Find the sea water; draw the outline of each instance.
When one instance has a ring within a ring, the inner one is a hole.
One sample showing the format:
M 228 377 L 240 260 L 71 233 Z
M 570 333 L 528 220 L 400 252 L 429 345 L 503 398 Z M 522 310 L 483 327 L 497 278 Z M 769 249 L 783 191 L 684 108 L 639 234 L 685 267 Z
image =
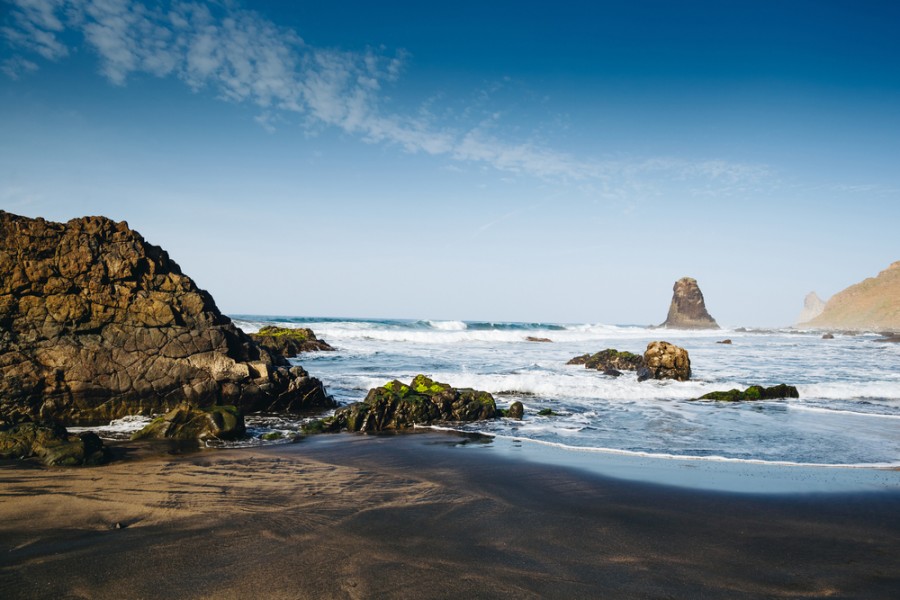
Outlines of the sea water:
M 523 420 L 501 419 L 440 427 L 551 446 L 583 455 L 589 452 L 698 461 L 868 467 L 900 467 L 900 345 L 876 342 L 877 334 L 839 335 L 828 341 L 817 332 L 716 330 L 712 331 L 684 331 L 612 325 L 269 317 L 235 316 L 234 323 L 248 333 L 267 325 L 310 328 L 337 351 L 306 353 L 293 360 L 321 380 L 340 405 L 362 400 L 369 389 L 395 379 L 407 382 L 420 373 L 455 387 L 468 387 L 491 392 L 501 408 L 517 400 L 526 406 Z M 686 348 L 691 357 L 692 375 L 690 381 L 655 380 L 639 382 L 632 371 L 615 378 L 580 365 L 566 365 L 572 357 L 611 348 L 639 353 L 653 340 L 664 340 Z M 692 400 L 708 392 L 781 383 L 797 386 L 800 399 L 731 403 Z M 296 432 L 300 422 L 285 417 L 251 418 L 247 422 L 256 441 L 270 431 Z M 528 336 L 553 340 L 549 343 L 526 341 Z M 539 416 L 539 410 L 550 408 L 554 416 Z M 727 338 L 732 344 L 717 343 Z

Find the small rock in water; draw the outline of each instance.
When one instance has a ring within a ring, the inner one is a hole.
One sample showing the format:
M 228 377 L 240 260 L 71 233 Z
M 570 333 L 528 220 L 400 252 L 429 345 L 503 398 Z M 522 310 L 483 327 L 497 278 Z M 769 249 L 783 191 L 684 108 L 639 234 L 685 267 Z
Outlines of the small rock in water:
M 715 343 L 720 344 L 732 345 L 732 340 L 730 339 L 726 339 L 724 340 L 718 341 Z
M 637 381 L 641 382 L 652 378 L 653 376 L 652 372 L 646 367 L 640 367 L 637 371 Z
M 506 416 L 513 419 L 520 420 L 523 418 L 524 411 L 524 407 L 521 401 L 515 401 L 511 403 Z
M 603 375 L 605 375 L 613 377 L 618 377 L 622 375 L 622 372 L 615 369 L 607 369 L 603 371 Z
M 549 338 L 541 337 L 527 336 L 525 339 L 530 342 L 535 342 L 550 343 L 553 341 Z
M 827 333 L 822 336 L 822 339 L 834 339 L 834 335 L 830 333 Z

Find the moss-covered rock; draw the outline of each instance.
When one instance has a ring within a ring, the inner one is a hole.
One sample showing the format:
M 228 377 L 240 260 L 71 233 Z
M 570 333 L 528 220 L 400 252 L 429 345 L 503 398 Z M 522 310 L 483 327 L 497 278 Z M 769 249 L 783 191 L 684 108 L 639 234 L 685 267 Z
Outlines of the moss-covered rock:
M 289 358 L 297 356 L 300 352 L 323 351 L 335 351 L 332 347 L 323 340 L 319 340 L 310 328 L 284 328 L 273 326 L 268 326 L 260 329 L 257 333 L 249 334 L 253 340 L 270 351 Z
M 619 351 L 612 348 L 607 349 L 593 354 L 585 354 L 571 359 L 567 364 L 582 364 L 587 368 L 596 369 L 600 371 L 615 370 L 629 370 L 633 371 L 643 366 L 643 357 L 639 355 L 626 351 Z
M 510 404 L 510 406 L 506 412 L 505 416 L 512 419 L 521 420 L 524 415 L 524 407 L 521 401 L 515 401 Z
M 396 380 L 369 391 L 364 401 L 355 403 L 338 410 L 333 417 L 309 424 L 303 429 L 309 433 L 316 430 L 329 431 L 378 431 L 403 429 L 418 424 L 427 424 L 437 421 L 470 421 L 494 418 L 501 415 L 491 394 L 467 388 L 457 389 L 447 384 L 434 381 L 423 375 L 418 375 L 408 385 Z
M 13 458 L 22 459 L 36 457 L 49 466 L 70 466 L 103 464 L 109 460 L 109 454 L 101 439 L 95 433 L 89 432 L 71 436 L 62 425 L 56 424 L 27 422 L 6 427 L 0 430 L 0 458 L 6 459 Z
M 233 406 L 214 406 L 202 409 L 184 403 L 162 416 L 157 418 L 132 436 L 132 440 L 149 439 L 163 439 L 190 440 L 220 439 L 227 440 L 237 439 L 244 436 L 246 431 L 243 415 Z
M 717 391 L 708 393 L 694 400 L 708 400 L 728 402 L 749 401 L 778 399 L 789 398 L 799 398 L 799 394 L 796 387 L 783 384 L 769 387 L 764 387 L 757 385 L 750 386 L 744 391 L 733 389 L 726 391 Z

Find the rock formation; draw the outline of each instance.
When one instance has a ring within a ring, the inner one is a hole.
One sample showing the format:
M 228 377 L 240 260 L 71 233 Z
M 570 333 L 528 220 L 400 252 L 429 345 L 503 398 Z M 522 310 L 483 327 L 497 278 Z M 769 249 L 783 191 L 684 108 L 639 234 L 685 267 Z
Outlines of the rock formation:
M 796 387 L 783 384 L 770 387 L 764 387 L 757 385 L 750 386 L 746 390 L 742 391 L 735 389 L 727 391 L 718 391 L 708 393 L 695 400 L 709 400 L 729 402 L 765 400 L 789 398 L 799 398 L 799 394 Z
M 644 354 L 644 363 L 654 379 L 673 379 L 684 382 L 690 378 L 691 372 L 690 359 L 688 353 L 685 349 L 664 341 L 654 341 L 649 344 Z
M 394 380 L 380 387 L 371 389 L 363 402 L 358 402 L 338 410 L 333 416 L 311 426 L 311 430 L 336 431 L 346 430 L 368 432 L 409 428 L 416 424 L 426 424 L 438 421 L 469 421 L 489 419 L 501 416 L 490 393 L 468 389 L 456 389 L 446 384 L 435 382 L 423 375 L 417 375 L 409 385 Z
M 318 380 L 254 342 L 217 309 L 212 297 L 187 277 L 165 251 L 150 244 L 123 222 L 117 223 L 102 217 L 86 217 L 63 224 L 16 216 L 0 210 L 0 421 L 56 420 L 71 424 L 93 424 L 128 415 L 166 412 L 184 401 L 196 406 L 233 405 L 244 411 L 273 410 L 297 411 L 334 405 Z
M 826 304 L 821 314 L 809 320 L 798 324 L 798 327 L 807 328 L 861 330 L 900 329 L 900 261 L 896 261 L 874 278 L 868 278 L 857 284 L 853 285 L 834 295 Z
M 661 327 L 680 329 L 718 329 L 719 327 L 715 320 L 711 317 L 706 308 L 703 295 L 695 279 L 689 277 L 685 277 L 678 280 L 673 286 L 673 296 L 667 318 Z
M 310 328 L 283 328 L 272 326 L 264 327 L 254 334 L 249 334 L 252 339 L 271 352 L 288 358 L 295 357 L 301 352 L 322 351 L 334 351 L 334 348 L 323 340 L 319 340 Z
M 807 294 L 804 300 L 804 305 L 802 310 L 796 321 L 798 324 L 807 322 L 819 316 L 823 311 L 825 307 L 825 303 L 814 291 Z
M 94 433 L 88 432 L 77 435 L 70 435 L 63 426 L 53 423 L 44 424 L 30 422 L 0 427 L 0 459 L 24 459 L 36 457 L 49 466 L 64 466 L 95 465 L 107 462 L 109 454 L 101 439 Z
M 211 439 L 229 440 L 238 439 L 245 435 L 246 428 L 243 416 L 232 406 L 213 406 L 207 409 L 199 409 L 184 403 L 164 415 L 157 418 L 132 436 L 132 440 L 147 439 L 206 440 Z
M 566 364 L 584 364 L 585 368 L 596 369 L 601 371 L 616 370 L 636 370 L 644 365 L 642 356 L 625 351 L 620 351 L 610 348 L 591 355 L 587 354 L 573 358 Z
M 620 370 L 636 371 L 639 382 L 649 379 L 675 379 L 682 381 L 689 379 L 691 374 L 689 354 L 685 349 L 663 341 L 655 341 L 648 344 L 643 356 L 624 351 L 609 349 L 593 354 L 586 354 L 572 358 L 567 364 L 573 365 L 584 364 L 586 368 L 597 369 L 607 375 L 615 377 L 621 375 Z

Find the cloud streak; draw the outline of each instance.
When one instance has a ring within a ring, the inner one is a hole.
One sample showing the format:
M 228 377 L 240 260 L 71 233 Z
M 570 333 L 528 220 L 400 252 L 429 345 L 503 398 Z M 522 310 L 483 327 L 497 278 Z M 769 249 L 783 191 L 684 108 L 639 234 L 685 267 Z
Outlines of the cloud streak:
M 497 135 L 493 122 L 466 128 L 441 126 L 427 109 L 412 115 L 393 114 L 384 109 L 384 89 L 401 77 L 408 55 L 402 50 L 393 54 L 374 48 L 356 52 L 310 46 L 299 35 L 231 2 L 205 3 L 174 1 L 146 5 L 128 0 L 13 0 L 1 32 L 8 45 L 18 53 L 0 65 L 0 69 L 13 80 L 39 68 L 32 58 L 61 61 L 78 47 L 88 46 L 98 58 L 100 73 L 114 85 L 125 85 L 131 76 L 177 77 L 194 91 L 210 90 L 223 100 L 255 105 L 261 112 L 256 121 L 271 132 L 284 114 L 298 114 L 312 127 L 336 127 L 369 143 L 395 144 L 408 152 L 447 157 L 458 162 L 488 165 L 496 170 L 546 179 L 597 183 L 605 186 L 643 176 L 665 174 L 667 178 L 697 179 L 723 187 L 742 185 L 765 177 L 764 168 L 717 161 L 693 162 L 669 159 L 617 161 L 589 161 L 531 142 L 512 143 Z

